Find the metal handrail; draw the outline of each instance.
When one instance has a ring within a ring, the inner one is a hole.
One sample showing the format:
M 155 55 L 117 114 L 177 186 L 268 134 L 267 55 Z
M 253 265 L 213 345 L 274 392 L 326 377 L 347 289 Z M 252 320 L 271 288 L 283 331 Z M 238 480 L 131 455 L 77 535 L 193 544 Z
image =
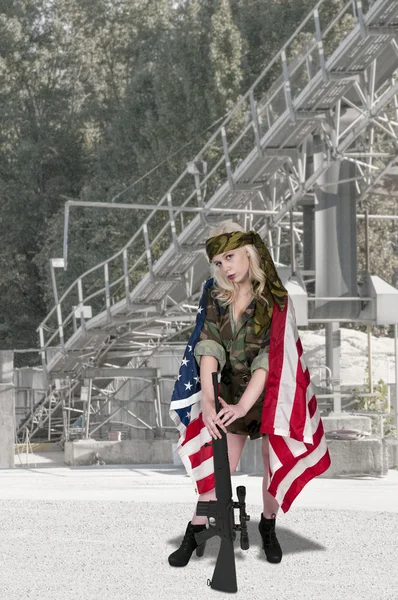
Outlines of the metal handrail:
M 61 305 L 76 286 L 82 285 L 83 280 L 90 274 L 108 265 L 125 253 L 143 233 L 143 226 L 148 224 L 157 212 L 156 207 L 151 212 L 140 227 L 123 248 L 107 259 L 87 270 L 70 285 L 42 322 L 38 328 L 41 336 L 41 350 L 45 351 L 59 332 L 59 326 L 63 328 L 70 324 L 74 314 L 74 309 L 60 322 L 49 340 L 44 341 L 44 331 L 50 318 L 58 311 L 61 315 Z M 319 8 L 324 4 L 326 0 L 319 0 L 315 6 L 271 61 L 265 68 L 246 93 L 238 102 L 207 142 L 195 157 L 194 161 L 200 160 L 216 139 L 221 136 L 224 129 L 238 113 L 244 104 L 275 64 L 283 57 L 290 45 L 300 34 Z M 355 19 L 356 0 L 349 0 L 332 21 L 321 33 L 323 39 L 347 11 L 351 9 Z M 318 48 L 315 40 L 313 44 L 309 44 L 300 59 L 294 66 L 291 72 L 292 75 L 302 66 L 308 56 Z M 252 117 L 235 140 L 227 148 L 232 152 L 243 138 L 255 125 Z M 157 207 L 163 206 L 169 195 L 173 192 L 189 172 L 186 168 L 158 203 Z M 212 176 L 226 160 L 222 155 L 213 167 L 199 183 L 200 187 L 204 187 Z M 270 105 L 277 94 L 283 92 L 284 86 L 283 80 L 261 108 L 261 113 Z M 150 244 L 151 249 L 170 227 L 167 222 L 159 231 Z M 183 207 L 196 196 L 195 188 L 181 206 L 173 206 L 175 217 L 180 214 L 178 209 Z M 146 254 L 144 251 L 128 270 L 128 276 L 144 261 Z M 107 293 L 106 286 L 91 294 L 80 303 Z M 124 275 L 113 281 L 108 283 L 108 292 L 124 280 Z M 310 78 L 309 74 L 307 85 L 319 71 L 319 68 Z M 286 98 L 284 98 L 284 112 L 288 109 Z M 356 18 L 352 31 L 359 27 Z M 66 202 L 66 211 L 69 211 L 70 203 Z M 267 131 L 273 126 L 269 124 Z

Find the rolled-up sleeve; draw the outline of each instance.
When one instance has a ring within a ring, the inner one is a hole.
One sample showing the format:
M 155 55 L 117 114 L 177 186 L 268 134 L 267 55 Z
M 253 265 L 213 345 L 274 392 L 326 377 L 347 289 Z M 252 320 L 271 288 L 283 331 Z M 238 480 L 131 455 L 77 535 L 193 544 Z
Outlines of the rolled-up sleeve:
M 261 368 L 266 370 L 267 372 L 269 369 L 268 349 L 266 350 L 268 351 L 259 353 L 253 360 L 252 364 L 251 365 L 251 373 L 253 374 L 255 370 Z
M 205 355 L 215 357 L 219 363 L 221 372 L 224 367 L 226 362 L 226 356 L 225 351 L 222 345 L 217 342 L 213 340 L 208 340 L 199 341 L 196 345 L 194 351 L 194 356 L 199 366 L 201 357 Z
M 255 370 L 261 368 L 267 371 L 269 370 L 269 358 L 270 336 L 270 329 L 266 334 L 260 349 L 257 356 L 253 360 L 251 366 L 251 374 L 253 374 Z

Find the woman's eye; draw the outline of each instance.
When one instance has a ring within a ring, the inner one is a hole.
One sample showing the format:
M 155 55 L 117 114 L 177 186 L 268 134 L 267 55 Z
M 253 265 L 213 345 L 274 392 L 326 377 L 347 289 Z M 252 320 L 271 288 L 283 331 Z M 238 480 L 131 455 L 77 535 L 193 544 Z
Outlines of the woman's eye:
M 228 254 L 226 258 L 228 259 L 233 257 L 232 253 L 231 255 L 230 253 L 229 256 Z

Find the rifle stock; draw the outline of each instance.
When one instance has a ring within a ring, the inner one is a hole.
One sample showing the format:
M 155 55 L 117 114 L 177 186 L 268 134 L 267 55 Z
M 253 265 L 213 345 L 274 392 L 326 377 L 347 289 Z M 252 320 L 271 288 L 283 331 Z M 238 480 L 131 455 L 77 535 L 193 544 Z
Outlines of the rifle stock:
M 210 584 L 213 589 L 226 592 L 238 592 L 237 584 L 234 545 L 237 530 L 241 532 L 240 547 L 244 550 L 249 549 L 249 540 L 247 530 L 247 522 L 251 518 L 246 512 L 245 498 L 247 489 L 243 486 L 237 486 L 238 503 L 232 500 L 232 488 L 226 434 L 219 428 L 222 437 L 212 440 L 214 467 L 216 501 L 198 501 L 196 512 L 198 516 L 207 516 L 209 520 L 209 528 L 194 535 L 198 544 L 216 535 L 220 536 L 221 542 L 212 580 Z M 212 373 L 213 386 L 215 397 L 215 406 L 217 414 L 221 408 L 218 398 L 218 386 L 217 373 Z M 240 512 L 240 524 L 235 525 L 234 518 L 234 508 L 238 508 Z

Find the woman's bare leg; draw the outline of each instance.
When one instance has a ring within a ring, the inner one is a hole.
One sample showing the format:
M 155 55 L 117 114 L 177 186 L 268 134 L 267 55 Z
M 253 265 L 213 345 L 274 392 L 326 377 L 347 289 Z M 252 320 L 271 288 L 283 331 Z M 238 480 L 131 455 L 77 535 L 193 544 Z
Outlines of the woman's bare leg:
M 279 505 L 275 498 L 267 491 L 269 478 L 268 470 L 269 466 L 269 443 L 268 436 L 263 436 L 262 441 L 262 453 L 264 469 L 263 486 L 263 514 L 265 519 L 270 519 L 272 514 L 277 514 L 279 507 Z
M 228 455 L 231 475 L 234 472 L 239 462 L 243 448 L 245 444 L 247 437 L 243 435 L 230 433 L 227 432 L 227 439 Z M 205 516 L 196 516 L 196 507 L 191 521 L 192 525 L 200 525 L 207 524 L 209 518 Z M 208 492 L 199 495 L 198 501 L 205 501 L 216 500 L 215 489 L 214 488 Z

